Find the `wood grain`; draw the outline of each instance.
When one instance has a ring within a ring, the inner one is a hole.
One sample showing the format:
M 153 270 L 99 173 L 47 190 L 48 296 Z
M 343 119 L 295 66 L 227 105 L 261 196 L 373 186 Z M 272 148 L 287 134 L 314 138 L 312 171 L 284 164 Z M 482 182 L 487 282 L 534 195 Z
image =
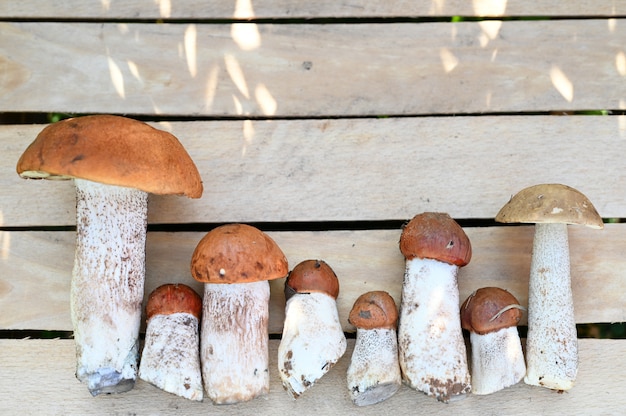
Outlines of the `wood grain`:
M 620 414 L 626 406 L 626 399 L 622 393 L 626 375 L 615 367 L 626 354 L 626 341 L 580 339 L 580 367 L 575 387 L 564 394 L 519 383 L 511 388 L 486 396 L 470 395 L 462 400 L 445 405 L 404 386 L 391 398 L 378 405 L 359 407 L 353 405 L 348 395 L 345 376 L 355 340 L 349 340 L 347 351 L 334 368 L 296 401 L 287 396 L 280 383 L 276 362 L 278 341 L 270 340 L 270 393 L 267 397 L 234 405 L 215 406 L 208 402 L 193 402 L 164 392 L 140 380 L 130 392 L 118 395 L 91 397 L 85 387 L 74 378 L 74 346 L 72 340 L 4 340 L 0 341 L 0 367 L 4 373 L 0 380 L 0 413 L 14 413 L 15 409 L 32 414 L 67 415 L 155 414 L 164 415 L 231 415 L 252 414 L 265 415 L 288 414 L 312 415 L 357 414 L 362 415 L 405 414 L 411 409 L 419 409 L 420 414 L 445 415 L 458 413 L 480 416 L 487 414 L 548 415 L 579 414 L 581 409 L 594 414 Z
M 229 25 L 225 24 L 53 23 L 6 22 L 0 24 L 0 60 L 2 67 L 0 111 L 151 114 L 209 116 L 361 116 L 579 110 L 624 108 L 625 90 L 623 60 L 626 25 L 593 19 L 580 20 L 389 24 L 287 24 Z

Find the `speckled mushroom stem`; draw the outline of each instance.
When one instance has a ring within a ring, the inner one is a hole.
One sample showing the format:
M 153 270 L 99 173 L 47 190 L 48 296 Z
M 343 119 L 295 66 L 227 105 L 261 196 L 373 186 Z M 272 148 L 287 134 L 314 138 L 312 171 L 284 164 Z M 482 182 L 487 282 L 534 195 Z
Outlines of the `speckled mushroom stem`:
M 144 290 L 145 262 L 145 243 L 147 219 L 147 193 L 136 189 L 101 184 L 85 180 L 75 179 L 76 193 L 77 233 L 75 259 L 71 284 L 71 315 L 74 328 L 77 362 L 76 375 L 79 380 L 86 383 L 93 396 L 103 393 L 121 393 L 133 388 L 137 373 L 138 339 Z
M 310 293 L 295 293 L 286 302 L 284 327 L 281 341 L 278 351 L 278 366 L 283 385 L 288 392 L 296 399 L 333 367 L 345 352 L 347 343 L 339 320 L 335 298 L 325 293 L 317 292 Z
M 524 381 L 528 384 L 559 390 L 566 390 L 572 387 L 577 374 L 578 364 L 577 335 L 574 315 L 570 273 L 570 263 L 567 225 L 559 223 L 537 223 L 535 229 L 529 284 L 528 325 L 527 344 L 527 371 Z
M 362 406 L 376 404 L 394 395 L 401 385 L 401 375 L 398 363 L 397 330 L 390 328 L 375 328 L 371 329 L 357 328 L 355 345 L 347 372 L 347 381 L 350 394 L 355 405 Z
M 466 350 L 460 322 L 459 297 L 457 278 L 458 266 L 430 259 L 414 258 L 407 261 L 403 284 L 398 332 L 399 359 L 404 381 L 411 387 L 430 395 L 434 395 L 437 400 L 447 402 L 454 396 L 470 392 L 470 377 L 467 365 Z
M 270 287 L 267 281 L 260 282 L 221 284 L 204 284 L 204 290 L 200 353 L 204 388 L 209 398 L 216 404 L 230 404 L 250 400 L 256 397 L 266 395 L 269 391 L 268 344 L 268 328 Z

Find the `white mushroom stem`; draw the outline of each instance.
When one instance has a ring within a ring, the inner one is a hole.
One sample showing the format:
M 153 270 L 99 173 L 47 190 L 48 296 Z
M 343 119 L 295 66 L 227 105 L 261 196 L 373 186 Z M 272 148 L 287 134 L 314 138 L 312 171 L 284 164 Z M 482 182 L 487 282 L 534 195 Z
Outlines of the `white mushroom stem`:
M 470 339 L 472 350 L 472 379 L 472 393 L 480 395 L 490 394 L 516 384 L 524 377 L 526 370 L 522 349 L 517 327 L 513 326 L 485 334 L 470 333 Z
M 404 380 L 410 387 L 436 397 L 438 401 L 448 402 L 453 396 L 470 392 L 470 376 L 467 365 L 466 349 L 461 329 L 457 277 L 458 267 L 436 260 L 415 258 L 407 260 L 402 293 L 398 332 L 399 360 Z
M 527 351 L 527 371 L 524 381 L 528 384 L 559 390 L 566 390 L 572 387 L 577 374 L 578 363 L 577 336 L 574 314 L 570 274 L 570 263 L 567 224 L 535 224 L 535 230 L 529 284 Z
M 200 366 L 199 349 L 198 319 L 190 313 L 175 313 L 166 315 L 154 315 L 147 323 L 144 347 L 139 368 L 139 377 L 144 380 L 167 392 L 192 400 L 201 401 L 203 397 L 203 389 Z
M 401 374 L 398 360 L 397 333 L 395 329 L 389 328 L 379 328 L 369 329 L 357 328 L 355 345 L 347 372 L 347 381 L 350 394 L 355 405 L 362 406 L 375 404 L 385 400 L 395 394 L 401 385 Z
M 278 351 L 278 366 L 283 386 L 296 399 L 332 368 L 345 352 L 347 344 L 339 319 L 335 299 L 326 293 L 296 293 L 289 298 L 286 303 L 284 328 Z
M 101 184 L 90 181 L 75 179 L 76 191 L 77 233 L 75 259 L 71 284 L 71 310 L 77 358 L 76 376 L 81 382 L 86 382 L 92 395 L 103 393 L 119 393 L 132 389 L 136 378 L 138 351 L 138 335 L 141 318 L 141 309 L 144 292 L 145 260 L 145 244 L 147 217 L 147 193 L 136 189 Z
M 209 398 L 216 404 L 230 404 L 250 400 L 258 396 L 266 395 L 269 391 L 268 344 L 268 328 L 270 287 L 267 281 L 249 283 L 213 284 L 204 284 L 203 311 L 201 329 L 201 348 L 200 353 L 204 388 Z

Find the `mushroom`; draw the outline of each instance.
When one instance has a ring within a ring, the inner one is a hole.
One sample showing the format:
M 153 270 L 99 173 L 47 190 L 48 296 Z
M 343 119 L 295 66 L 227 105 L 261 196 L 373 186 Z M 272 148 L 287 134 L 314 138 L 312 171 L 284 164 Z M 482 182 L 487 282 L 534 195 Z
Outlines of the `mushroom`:
M 268 280 L 284 277 L 288 274 L 288 261 L 278 245 L 267 235 L 253 226 L 242 224 L 228 224 L 217 227 L 206 234 L 197 245 L 191 261 L 191 272 L 193 277 L 204 284 L 203 310 L 200 353 L 203 382 L 208 396 L 216 404 L 229 404 L 250 400 L 269 393 L 268 342 L 268 330 L 270 287 Z
M 165 284 L 155 289 L 150 295 L 147 301 L 146 308 L 147 323 L 144 346 L 139 367 L 139 377 L 144 380 L 167 392 L 192 400 L 201 401 L 203 397 L 203 389 L 201 375 L 199 355 L 199 339 L 198 326 L 202 309 L 202 299 L 192 288 L 183 284 Z
M 339 282 L 332 268 L 322 260 L 305 260 L 297 265 L 290 273 L 285 282 L 285 292 L 286 302 L 284 328 L 278 350 L 278 367 L 284 388 L 296 399 L 332 368 L 345 352 L 347 344 L 338 316 L 336 301 L 339 291 Z
M 357 328 L 355 345 L 347 372 L 347 384 L 353 403 L 359 406 L 371 405 L 381 402 L 394 395 L 401 385 L 401 374 L 398 359 L 397 336 L 396 328 L 398 317 L 396 305 L 392 297 L 386 291 L 372 291 L 363 294 L 357 298 L 349 315 L 349 322 Z
M 485 287 L 477 290 L 468 297 L 460 308 L 462 327 L 470 332 L 471 354 L 471 368 L 472 394 L 484 395 L 493 393 L 518 383 L 525 376 L 526 368 L 521 343 L 517 329 L 517 325 L 521 319 L 523 307 L 519 305 L 517 299 L 510 293 L 503 289 L 495 287 Z
M 513 197 L 498 213 L 494 220 L 505 223 L 535 223 L 535 229 L 530 270 L 528 300 L 528 330 L 526 348 L 527 371 L 524 381 L 528 384 L 556 390 L 567 390 L 573 387 L 578 367 L 578 346 L 571 285 L 569 248 L 567 224 L 580 224 L 596 229 L 603 229 L 603 222 L 591 202 L 581 193 L 575 189 L 561 184 L 540 184 L 523 189 Z
M 20 177 L 34 179 L 74 179 L 76 191 L 76 249 L 71 284 L 71 311 L 76 349 L 76 377 L 86 385 L 93 396 L 103 393 L 120 393 L 132 389 L 137 375 L 138 337 L 141 318 L 145 271 L 145 246 L 147 219 L 147 193 L 184 195 L 198 199 L 202 193 L 202 183 L 197 168 L 179 141 L 172 135 L 139 121 L 113 115 L 96 115 L 69 119 L 52 124 L 43 129 L 19 159 L 16 170 Z
M 399 243 L 400 249 L 406 260 L 406 268 L 403 282 L 398 332 L 399 359 L 404 381 L 412 388 L 434 396 L 438 401 L 447 402 L 454 396 L 469 392 L 471 388 L 464 340 L 460 323 L 459 296 L 457 277 L 458 269 L 471 260 L 471 247 L 469 239 L 462 229 L 448 214 L 427 212 L 417 215 L 404 226 Z

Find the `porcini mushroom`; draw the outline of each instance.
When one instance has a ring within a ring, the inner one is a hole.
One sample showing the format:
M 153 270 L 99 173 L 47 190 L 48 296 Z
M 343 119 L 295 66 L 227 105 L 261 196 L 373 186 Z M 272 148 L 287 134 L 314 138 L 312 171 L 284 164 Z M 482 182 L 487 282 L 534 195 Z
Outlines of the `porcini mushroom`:
M 191 263 L 191 272 L 193 277 L 204 284 L 203 310 L 200 353 L 204 387 L 209 398 L 216 404 L 227 404 L 250 400 L 258 396 L 266 395 L 269 391 L 268 344 L 268 329 L 270 288 L 268 280 L 284 277 L 288 274 L 288 262 L 280 248 L 269 236 L 253 226 L 242 224 L 227 224 L 213 229 L 202 238 L 194 251 Z
M 349 322 L 357 328 L 355 345 L 347 372 L 347 379 L 348 387 L 353 403 L 359 406 L 371 405 L 381 402 L 394 395 L 401 385 L 401 374 L 398 360 L 397 333 L 396 329 L 398 317 L 395 301 L 386 291 L 372 291 L 363 294 L 357 298 L 349 315 Z
M 145 273 L 145 244 L 147 220 L 147 193 L 184 195 L 198 199 L 202 193 L 202 184 L 197 168 L 179 141 L 171 134 L 156 129 L 142 122 L 123 117 L 107 115 L 96 115 L 69 119 L 52 124 L 43 129 L 17 162 L 17 172 L 22 178 L 39 179 L 74 179 L 76 190 L 76 251 L 71 283 L 71 312 L 77 356 L 76 375 L 79 380 L 86 383 L 92 395 L 125 392 L 133 387 L 137 372 L 138 342 Z
M 345 352 L 347 344 L 338 316 L 336 301 L 339 291 L 339 282 L 332 268 L 322 260 L 305 260 L 297 265 L 290 273 L 285 283 L 286 302 L 284 328 L 278 350 L 278 367 L 284 388 L 296 399 L 332 368 Z
M 470 240 L 462 229 L 448 214 L 427 212 L 416 216 L 404 226 L 399 243 L 400 249 L 406 260 L 406 264 L 402 292 L 398 332 L 399 360 L 404 380 L 410 387 L 436 397 L 438 401 L 447 402 L 454 396 L 469 392 L 471 387 L 466 355 L 466 349 L 460 323 L 458 282 L 457 275 L 459 268 L 469 263 L 471 256 Z
M 528 384 L 558 390 L 567 390 L 573 387 L 578 368 L 578 346 L 571 284 L 569 246 L 567 224 L 578 224 L 597 229 L 603 228 L 603 222 L 591 202 L 581 193 L 575 189 L 561 184 L 540 184 L 523 189 L 513 197 L 498 213 L 494 220 L 505 223 L 535 223 L 535 229 L 530 270 L 528 300 L 528 330 L 526 348 L 527 371 L 524 381 Z
M 183 284 L 165 284 L 157 288 L 149 295 L 146 306 L 146 314 L 147 322 L 144 347 L 142 352 L 139 370 L 139 377 L 144 380 L 167 392 L 192 400 L 201 401 L 203 397 L 203 389 L 200 366 L 199 353 L 199 330 L 198 326 L 202 309 L 202 299 L 192 288 Z
M 485 287 L 477 290 L 470 295 L 460 307 L 462 327 L 470 332 L 471 354 L 471 370 L 472 394 L 484 395 L 493 393 L 518 383 L 525 376 L 526 368 L 521 343 L 517 329 L 517 325 L 522 317 L 523 308 L 512 294 L 503 289 L 495 287 Z

